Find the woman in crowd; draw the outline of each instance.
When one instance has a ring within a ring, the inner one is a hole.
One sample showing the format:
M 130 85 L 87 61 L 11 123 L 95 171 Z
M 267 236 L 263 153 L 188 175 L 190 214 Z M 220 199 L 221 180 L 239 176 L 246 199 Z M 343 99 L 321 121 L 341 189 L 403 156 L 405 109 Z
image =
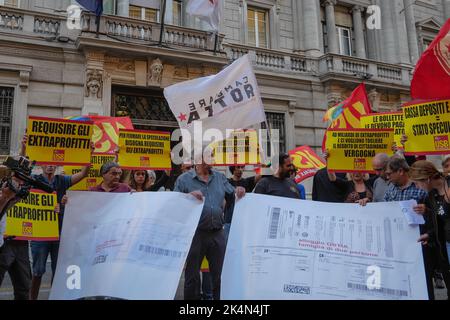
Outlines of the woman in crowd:
M 418 187 L 428 192 L 428 195 L 425 204 L 420 204 L 415 207 L 415 211 L 425 216 L 426 220 L 429 225 L 428 230 L 430 230 L 419 238 L 421 242 L 430 246 L 437 257 L 437 264 L 436 269 L 441 270 L 447 289 L 448 296 L 450 292 L 450 275 L 449 271 L 450 241 L 450 177 L 446 176 L 439 172 L 432 162 L 423 160 L 415 162 L 411 167 L 410 172 L 411 181 L 412 179 Z
M 450 176 L 450 156 L 448 156 L 443 160 L 442 164 L 444 176 Z
M 169 175 L 163 170 L 162 175 L 159 180 L 155 182 L 156 176 L 152 170 L 152 175 L 146 170 L 132 170 L 131 173 L 130 182 L 129 184 L 132 189 L 138 192 L 149 191 L 158 191 L 162 187 L 163 187 L 169 178 Z
M 337 187 L 345 192 L 346 196 L 344 202 L 347 203 L 359 203 L 364 206 L 367 202 L 371 202 L 373 198 L 373 192 L 369 182 L 368 181 L 369 177 L 368 174 L 358 173 L 347 173 L 347 180 L 337 178 L 335 174 L 331 172 L 328 172 L 328 176 L 331 182 L 335 183 Z
M 367 203 L 372 201 L 373 197 L 373 193 L 372 188 L 368 180 L 369 178 L 368 174 L 359 173 L 359 172 L 347 174 L 347 180 L 343 179 L 337 177 L 336 174 L 327 170 L 329 180 L 337 186 L 341 190 L 345 193 L 344 203 L 358 203 L 362 205 L 366 205 Z M 325 152 L 324 156 L 326 160 L 329 158 L 329 153 Z

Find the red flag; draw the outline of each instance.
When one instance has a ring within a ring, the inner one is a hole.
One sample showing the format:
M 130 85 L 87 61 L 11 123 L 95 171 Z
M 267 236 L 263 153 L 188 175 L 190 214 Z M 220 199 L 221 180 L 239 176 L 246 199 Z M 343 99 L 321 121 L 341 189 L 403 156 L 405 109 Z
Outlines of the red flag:
M 92 141 L 94 142 L 95 150 L 96 153 L 114 153 L 114 149 L 117 147 L 119 138 L 119 129 L 134 129 L 131 119 L 128 117 L 111 117 L 107 116 L 87 115 L 84 116 L 78 116 L 66 117 L 66 119 L 85 121 L 89 120 L 94 122 Z
M 371 109 L 366 90 L 364 82 L 354 89 L 354 90 L 350 96 L 345 100 L 333 108 L 333 112 L 327 112 L 325 118 L 324 116 L 324 121 L 331 120 L 332 122 L 328 128 L 334 129 L 337 128 L 346 129 L 357 128 L 361 128 L 360 120 L 362 116 L 371 113 Z M 325 147 L 326 133 L 325 133 L 322 145 L 322 150 L 325 151 Z
M 295 182 L 298 183 L 312 176 L 320 169 L 325 167 L 326 163 L 308 146 L 302 146 L 288 152 L 293 159 L 294 166 L 298 169 L 295 178 Z
M 417 63 L 411 84 L 411 97 L 415 100 L 434 100 L 450 98 L 450 19 L 448 19 L 437 36 L 422 55 Z

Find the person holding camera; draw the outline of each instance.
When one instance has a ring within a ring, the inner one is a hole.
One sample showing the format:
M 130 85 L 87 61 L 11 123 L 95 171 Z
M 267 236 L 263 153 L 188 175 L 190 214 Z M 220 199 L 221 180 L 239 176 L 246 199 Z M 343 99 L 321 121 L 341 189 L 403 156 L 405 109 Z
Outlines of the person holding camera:
M 4 275 L 8 272 L 14 289 L 14 296 L 15 300 L 28 300 L 31 280 L 31 273 L 28 249 L 28 242 L 23 240 L 13 240 L 9 237 L 5 239 L 3 237 L 6 227 L 6 211 L 15 204 L 21 200 L 22 200 L 6 181 L 1 184 L 0 201 L 0 215 L 1 219 L 0 226 L 0 287 L 4 279 Z M 25 182 L 13 176 L 10 181 L 16 189 L 19 189 Z

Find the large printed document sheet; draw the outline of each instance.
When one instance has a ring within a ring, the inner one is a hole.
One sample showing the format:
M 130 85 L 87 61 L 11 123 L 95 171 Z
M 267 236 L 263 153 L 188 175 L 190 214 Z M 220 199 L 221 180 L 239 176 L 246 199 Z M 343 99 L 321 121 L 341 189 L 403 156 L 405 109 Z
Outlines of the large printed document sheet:
M 107 296 L 125 299 L 174 299 L 176 291 L 186 258 L 204 205 L 190 195 L 173 192 L 109 193 L 68 191 L 68 203 L 66 207 L 56 274 L 49 299 L 73 299 L 96 296 Z
M 222 299 L 412 299 L 428 299 L 421 246 L 417 241 L 419 237 L 419 226 L 409 226 L 399 202 L 368 204 L 365 208 L 355 204 L 340 204 L 306 201 L 254 194 L 248 194 L 236 204 L 224 262 L 222 277 Z

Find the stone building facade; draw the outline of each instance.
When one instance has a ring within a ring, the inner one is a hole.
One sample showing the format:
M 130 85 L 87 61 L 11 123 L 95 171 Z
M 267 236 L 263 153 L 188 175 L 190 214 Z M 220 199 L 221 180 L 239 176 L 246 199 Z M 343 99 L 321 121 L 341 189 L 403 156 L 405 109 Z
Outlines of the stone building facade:
M 377 111 L 396 110 L 404 102 L 409 100 L 409 88 L 414 64 L 450 14 L 450 0 L 226 0 L 222 1 L 223 17 L 215 51 L 216 37 L 202 22 L 185 15 L 185 0 L 166 0 L 165 27 L 161 33 L 161 0 L 105 0 L 98 34 L 93 13 L 81 12 L 79 24 L 73 18 L 68 25 L 66 8 L 76 2 L 72 0 L 0 0 L 0 154 L 16 153 L 27 115 L 58 117 L 85 114 L 114 115 L 129 115 L 137 128 L 171 130 L 178 126 L 162 95 L 163 88 L 174 83 L 216 73 L 233 60 L 247 53 L 254 66 L 270 126 L 280 129 L 282 149 L 288 150 L 300 145 L 308 145 L 319 149 L 326 125 L 321 121 L 325 110 L 346 97 L 361 81 L 365 80 L 373 109 Z M 380 7 L 381 29 L 368 28 L 367 21 L 374 17 L 373 5 Z M 162 33 L 162 45 L 158 45 Z

